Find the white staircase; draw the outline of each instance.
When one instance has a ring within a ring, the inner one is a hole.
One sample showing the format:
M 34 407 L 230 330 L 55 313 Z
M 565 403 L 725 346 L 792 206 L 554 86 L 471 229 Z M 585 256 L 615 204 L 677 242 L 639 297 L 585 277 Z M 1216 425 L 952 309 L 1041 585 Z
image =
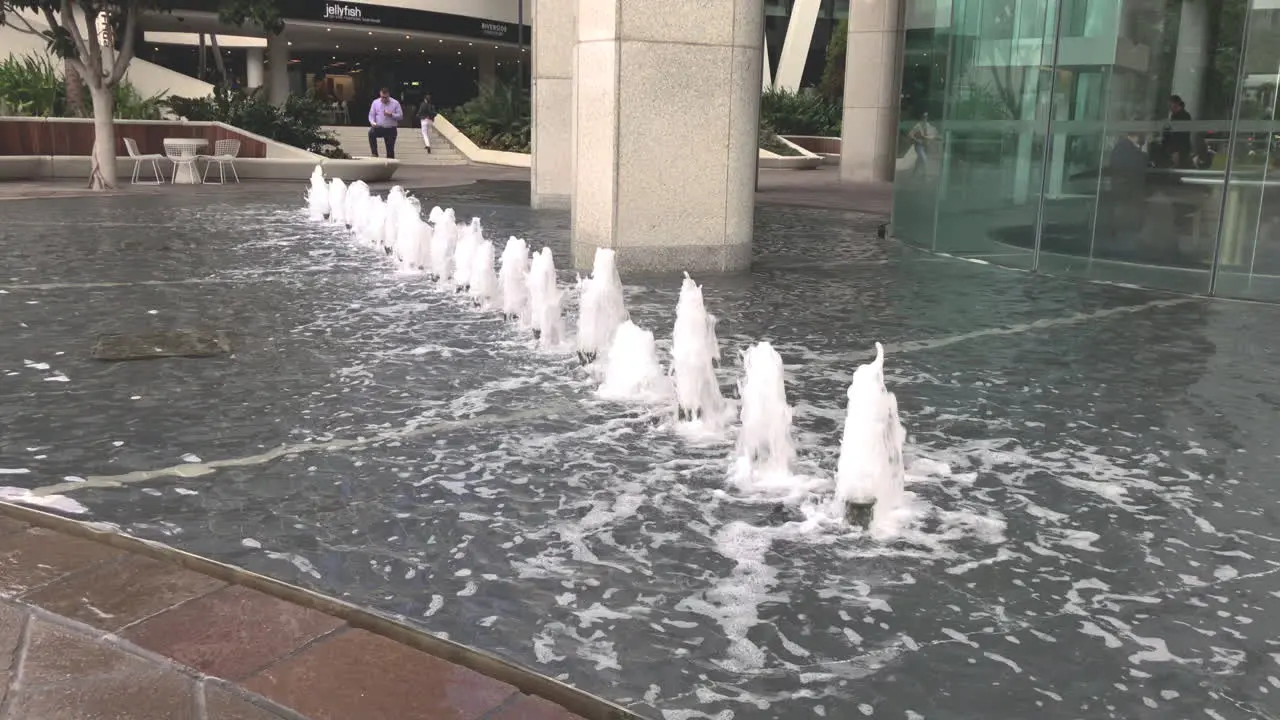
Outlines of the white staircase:
M 451 143 L 433 128 L 431 132 L 431 153 L 427 152 L 423 146 L 419 129 L 415 127 L 403 127 L 399 129 L 396 147 L 396 157 L 402 164 L 417 165 L 464 165 L 469 162 Z M 327 126 L 323 129 L 330 131 L 339 142 L 343 150 L 353 157 L 365 157 L 369 156 L 368 133 L 369 127 L 353 126 Z M 385 146 L 380 139 L 379 144 L 379 155 L 385 156 Z

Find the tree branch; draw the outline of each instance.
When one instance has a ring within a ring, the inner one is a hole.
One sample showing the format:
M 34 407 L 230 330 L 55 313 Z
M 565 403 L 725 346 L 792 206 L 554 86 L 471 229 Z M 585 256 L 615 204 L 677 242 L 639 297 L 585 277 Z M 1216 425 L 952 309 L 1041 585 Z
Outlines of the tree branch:
M 3 25 L 10 27 L 19 32 L 26 34 L 44 36 L 44 32 L 34 27 L 26 17 L 24 17 L 17 9 L 5 14 Z M 17 17 L 25 27 L 19 27 L 13 23 L 9 16 L 11 15 Z
M 90 53 L 90 61 L 96 73 L 101 77 L 104 73 L 104 58 L 97 26 L 97 8 L 91 3 L 80 3 L 82 14 L 85 18 L 88 44 Z
M 89 54 L 89 50 L 77 24 L 75 23 L 70 0 L 62 0 L 60 12 L 63 22 L 57 23 L 53 22 L 52 12 L 46 10 L 51 22 L 51 28 L 62 27 L 70 36 L 73 41 L 86 72 L 82 77 L 91 88 L 100 88 L 103 79 L 100 73 L 96 73 L 91 70 L 95 65 L 94 58 Z M 96 65 L 100 68 L 100 54 Z
M 113 87 L 123 79 L 128 66 L 134 55 L 136 42 L 138 17 L 141 11 L 138 0 L 131 0 L 123 7 L 126 14 L 125 35 L 123 44 L 116 55 L 115 64 L 107 80 L 107 87 Z

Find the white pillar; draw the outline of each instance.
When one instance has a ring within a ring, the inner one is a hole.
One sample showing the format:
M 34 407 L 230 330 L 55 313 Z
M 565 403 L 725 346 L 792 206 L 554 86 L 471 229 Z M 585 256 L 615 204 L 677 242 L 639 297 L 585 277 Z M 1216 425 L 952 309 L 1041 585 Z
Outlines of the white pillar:
M 573 62 L 577 33 L 576 20 L 578 0 L 537 0 L 532 5 L 532 99 L 531 207 L 536 208 L 569 208 L 572 188 L 573 132 L 574 113 L 573 94 Z
M 290 50 L 283 34 L 268 36 L 267 50 L 268 68 L 269 76 L 267 80 L 267 96 L 270 103 L 277 105 L 283 105 L 287 100 L 290 94 L 288 75 L 288 66 L 290 58 Z
M 843 111 L 840 174 L 841 181 L 892 181 L 896 158 L 904 27 L 903 26 L 903 0 L 850 0 Z
M 265 54 L 265 48 L 259 47 L 248 47 L 246 53 L 247 58 L 246 77 L 246 86 L 251 89 L 263 86 L 265 70 L 264 64 Z
M 1209 61 L 1209 20 L 1208 0 L 1183 0 L 1181 10 L 1171 92 L 1181 96 L 1193 118 L 1203 119 L 1205 110 L 1202 106 L 1203 93 Z
M 762 75 L 763 0 L 723 0 L 673 3 L 669 0 L 580 0 L 578 7 L 578 42 L 574 74 L 576 104 L 575 159 L 572 211 L 573 262 L 577 268 L 590 268 L 596 247 L 614 248 L 621 271 L 671 271 L 710 272 L 743 269 L 750 265 L 758 139 L 759 82 Z
M 788 19 L 787 29 L 774 79 L 774 88 L 794 91 L 799 90 L 806 63 L 808 59 L 813 35 L 820 9 L 821 0 L 795 0 Z

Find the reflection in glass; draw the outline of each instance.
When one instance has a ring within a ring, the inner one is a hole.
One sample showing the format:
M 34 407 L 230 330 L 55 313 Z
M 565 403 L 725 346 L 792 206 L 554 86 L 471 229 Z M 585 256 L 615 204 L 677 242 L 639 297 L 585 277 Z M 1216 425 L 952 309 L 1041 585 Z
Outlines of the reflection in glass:
M 1053 272 L 1194 292 L 1216 292 L 1280 300 L 1280 289 L 1270 279 L 1280 273 L 1280 137 L 1275 114 L 1280 78 L 1280 0 L 918 0 L 908 3 L 898 174 L 895 183 L 894 233 L 907 242 L 937 250 Z

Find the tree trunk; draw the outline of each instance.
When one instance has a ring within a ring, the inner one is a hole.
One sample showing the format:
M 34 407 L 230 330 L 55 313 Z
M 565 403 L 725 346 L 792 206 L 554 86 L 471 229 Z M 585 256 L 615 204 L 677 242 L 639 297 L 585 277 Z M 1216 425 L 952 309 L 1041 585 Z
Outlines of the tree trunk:
M 95 138 L 91 161 L 92 169 L 88 187 L 97 190 L 113 190 L 117 184 L 116 136 L 114 126 L 114 92 L 109 88 L 96 88 L 90 87 L 93 103 Z
M 66 110 L 72 117 L 86 117 L 84 97 L 85 87 L 83 80 L 71 62 L 64 62 L 64 79 L 66 91 Z

